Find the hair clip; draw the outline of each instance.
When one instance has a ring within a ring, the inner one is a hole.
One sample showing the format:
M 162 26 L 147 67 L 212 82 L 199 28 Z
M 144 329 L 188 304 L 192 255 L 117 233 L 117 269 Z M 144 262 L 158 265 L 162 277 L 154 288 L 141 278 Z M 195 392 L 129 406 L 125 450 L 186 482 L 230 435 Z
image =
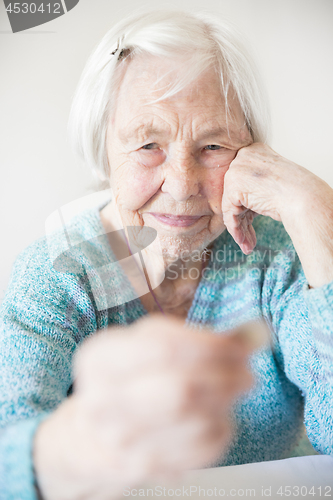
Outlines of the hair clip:
M 117 46 L 115 50 L 114 51 L 109 54 L 111 55 L 115 55 L 119 49 L 120 43 L 120 38 L 118 38 L 117 42 Z
M 120 46 L 124 38 L 124 35 L 120 36 L 117 41 L 117 46 L 115 50 L 110 53 L 110 55 L 116 55 L 120 48 Z M 121 49 L 119 54 L 118 56 L 118 60 L 120 60 L 128 50 L 129 49 L 124 48 L 122 49 Z

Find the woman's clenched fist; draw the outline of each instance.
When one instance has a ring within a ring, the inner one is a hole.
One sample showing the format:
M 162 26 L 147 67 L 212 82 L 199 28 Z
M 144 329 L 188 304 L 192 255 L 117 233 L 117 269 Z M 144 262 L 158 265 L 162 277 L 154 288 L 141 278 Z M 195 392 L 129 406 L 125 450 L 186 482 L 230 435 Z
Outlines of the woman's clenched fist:
M 85 341 L 76 356 L 74 393 L 41 425 L 36 437 L 35 450 L 35 465 L 40 488 L 46 500 L 76 499 L 81 498 L 107 499 L 118 493 L 123 487 L 141 483 L 157 476 L 173 475 L 187 469 L 200 467 L 209 464 L 226 448 L 232 432 L 230 412 L 234 399 L 251 387 L 252 379 L 247 367 L 248 349 L 237 337 L 215 335 L 208 331 L 197 331 L 186 328 L 181 320 L 170 317 L 153 316 L 139 321 L 127 328 L 112 328 Z

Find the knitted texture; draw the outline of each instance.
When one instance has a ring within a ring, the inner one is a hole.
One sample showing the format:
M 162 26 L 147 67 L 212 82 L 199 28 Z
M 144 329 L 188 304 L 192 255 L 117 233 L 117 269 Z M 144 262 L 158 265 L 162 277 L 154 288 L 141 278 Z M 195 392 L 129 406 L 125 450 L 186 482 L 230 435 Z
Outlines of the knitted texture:
M 280 459 L 290 457 L 302 434 L 304 421 L 311 442 L 319 453 L 333 454 L 333 282 L 316 289 L 309 289 L 301 266 L 290 239 L 280 223 L 264 217 L 257 217 L 254 222 L 258 242 L 255 251 L 249 256 L 244 255 L 226 231 L 215 240 L 209 261 L 198 287 L 186 321 L 190 328 L 210 327 L 214 334 L 221 335 L 247 321 L 264 318 L 271 329 L 272 343 L 270 348 L 261 349 L 251 356 L 250 363 L 256 382 L 251 392 L 237 401 L 234 407 L 235 437 L 230 447 L 214 465 L 221 466 Z M 0 332 L 0 496 L 7 500 L 36 500 L 31 447 L 38 424 L 65 399 L 72 384 L 72 357 L 79 344 L 98 330 L 114 325 L 129 325 L 147 313 L 113 255 L 96 208 L 85 212 L 74 218 L 64 232 L 58 231 L 48 238 L 39 239 L 19 256 L 15 263 L 6 296 L 1 307 Z

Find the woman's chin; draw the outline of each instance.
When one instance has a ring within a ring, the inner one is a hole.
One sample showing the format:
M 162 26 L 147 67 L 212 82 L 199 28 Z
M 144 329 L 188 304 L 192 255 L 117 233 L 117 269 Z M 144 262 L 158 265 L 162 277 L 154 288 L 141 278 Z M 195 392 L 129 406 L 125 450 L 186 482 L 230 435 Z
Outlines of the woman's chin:
M 167 236 L 168 237 L 158 235 L 160 248 L 165 262 L 168 263 L 174 262 L 180 259 L 188 260 L 191 256 L 197 259 L 199 254 L 211 243 L 211 239 L 198 237 L 197 239 L 190 238 Z

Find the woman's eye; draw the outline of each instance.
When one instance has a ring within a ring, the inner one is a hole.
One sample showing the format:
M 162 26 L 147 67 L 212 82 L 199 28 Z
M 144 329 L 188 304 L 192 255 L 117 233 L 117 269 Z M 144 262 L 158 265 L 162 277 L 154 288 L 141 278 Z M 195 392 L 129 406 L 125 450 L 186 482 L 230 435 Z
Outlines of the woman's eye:
M 151 143 L 147 144 L 143 146 L 142 145 L 142 149 L 149 150 L 153 149 L 157 149 L 158 147 L 157 143 Z
M 210 150 L 217 150 L 222 149 L 222 147 L 218 145 L 214 145 L 214 144 L 212 145 L 208 145 L 203 149 Z

